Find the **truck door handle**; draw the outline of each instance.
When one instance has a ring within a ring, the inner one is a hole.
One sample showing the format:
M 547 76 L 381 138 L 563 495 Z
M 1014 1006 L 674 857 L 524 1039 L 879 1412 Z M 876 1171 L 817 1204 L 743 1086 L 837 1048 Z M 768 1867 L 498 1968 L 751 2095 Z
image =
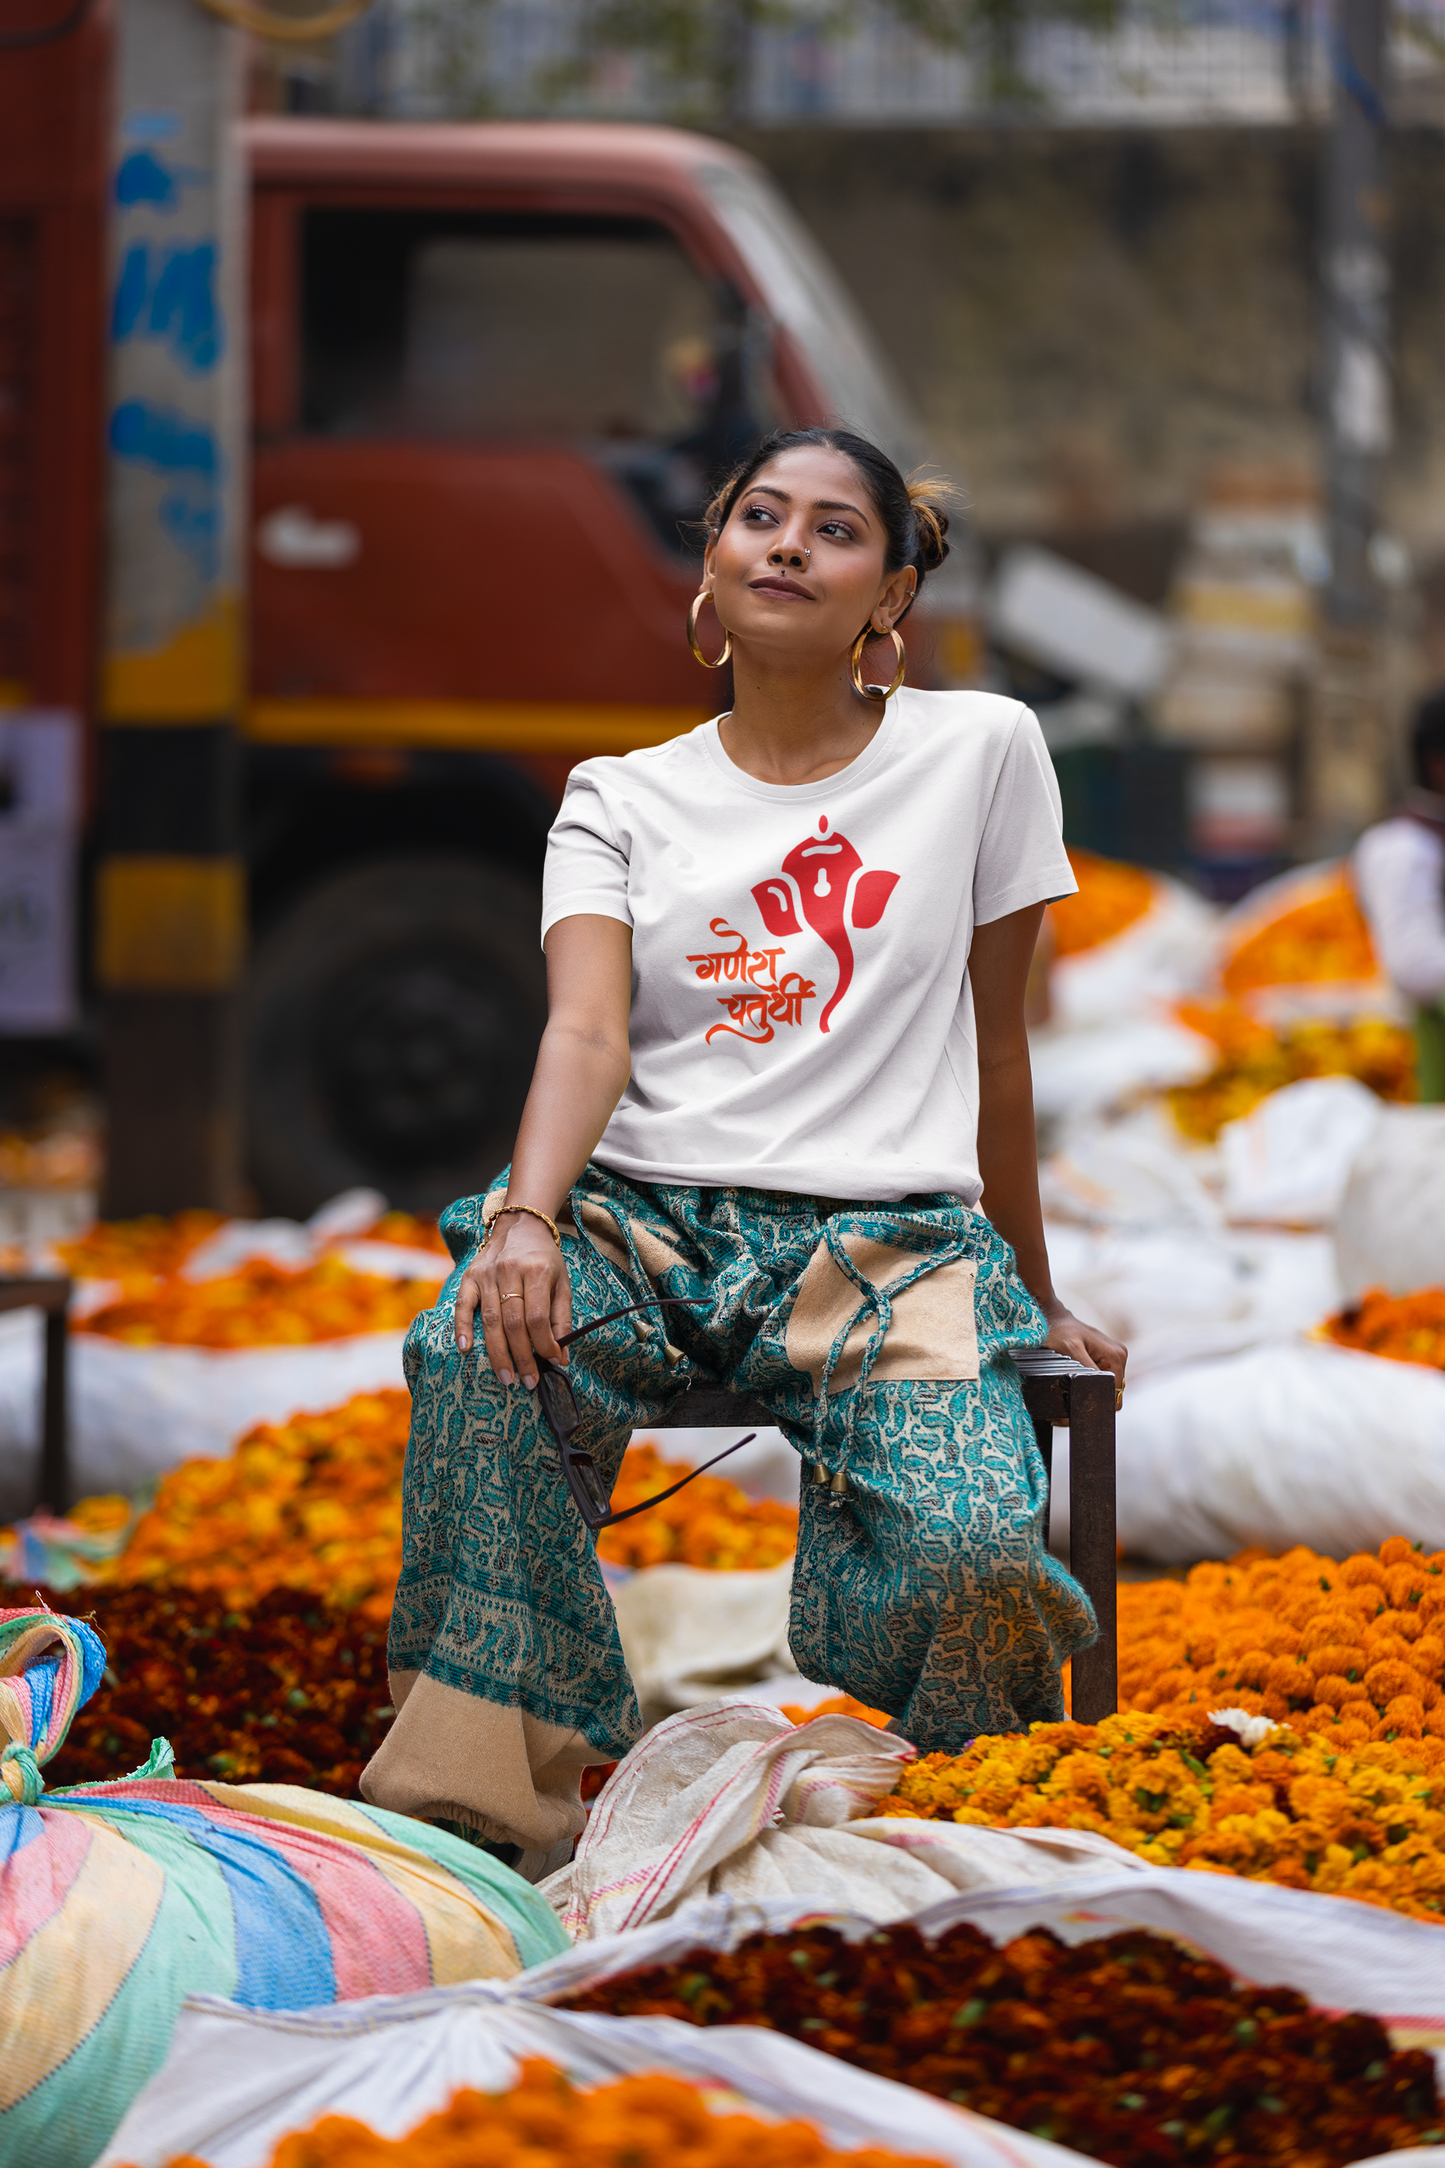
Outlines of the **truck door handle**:
M 340 569 L 354 562 L 361 552 L 361 531 L 349 521 L 317 519 L 306 506 L 292 504 L 274 510 L 260 522 L 255 535 L 260 556 L 278 567 L 297 569 Z

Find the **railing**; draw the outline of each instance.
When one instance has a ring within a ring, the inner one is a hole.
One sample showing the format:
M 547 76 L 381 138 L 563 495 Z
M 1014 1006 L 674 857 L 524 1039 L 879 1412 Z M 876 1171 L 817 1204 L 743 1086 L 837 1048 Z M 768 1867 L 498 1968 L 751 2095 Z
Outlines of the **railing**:
M 1111 26 L 1092 28 L 1048 14 L 1041 0 L 1019 0 L 1020 29 L 1008 40 L 939 42 L 906 27 L 889 0 L 865 0 L 845 11 L 825 0 L 795 0 L 781 22 L 727 29 L 730 10 L 714 0 L 715 33 L 685 51 L 664 37 L 606 40 L 589 0 L 379 0 L 371 15 L 343 38 L 339 104 L 404 117 L 553 115 L 666 121 L 729 128 L 783 125 L 940 126 L 1031 123 L 1052 126 L 1280 125 L 1320 117 L 1330 104 L 1333 48 L 1331 0 L 1120 0 Z M 1392 113 L 1410 122 L 1445 123 L 1445 0 L 1396 0 L 1392 46 Z

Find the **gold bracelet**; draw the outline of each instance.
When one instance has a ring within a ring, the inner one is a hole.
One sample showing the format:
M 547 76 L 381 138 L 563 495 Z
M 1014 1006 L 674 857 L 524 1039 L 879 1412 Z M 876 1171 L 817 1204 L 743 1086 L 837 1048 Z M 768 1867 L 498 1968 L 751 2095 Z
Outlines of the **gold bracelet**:
M 560 1232 L 555 1222 L 545 1212 L 529 1205 L 503 1205 L 489 1220 L 483 1247 L 489 1239 L 497 1218 L 510 1214 L 526 1214 L 538 1219 L 547 1227 L 560 1251 L 562 1244 Z

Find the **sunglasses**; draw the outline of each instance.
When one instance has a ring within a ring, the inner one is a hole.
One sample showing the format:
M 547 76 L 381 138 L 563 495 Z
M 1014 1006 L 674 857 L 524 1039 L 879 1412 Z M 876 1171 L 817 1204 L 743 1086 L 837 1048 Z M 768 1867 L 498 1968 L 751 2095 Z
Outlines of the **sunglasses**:
M 570 1442 L 582 1421 L 566 1370 L 551 1360 L 537 1356 L 539 1369 L 537 1394 L 540 1411 L 560 1453 L 564 1478 L 585 1525 L 593 1531 L 624 1521 L 665 1501 L 757 1435 L 752 1432 L 665 1490 L 628 1509 L 615 1513 L 610 1508 L 610 1493 L 590 1452 Z M 580 1326 L 561 1337 L 558 1344 L 565 1348 L 588 1333 L 619 1318 L 650 1307 L 706 1305 L 708 1298 L 656 1298 L 632 1304 Z

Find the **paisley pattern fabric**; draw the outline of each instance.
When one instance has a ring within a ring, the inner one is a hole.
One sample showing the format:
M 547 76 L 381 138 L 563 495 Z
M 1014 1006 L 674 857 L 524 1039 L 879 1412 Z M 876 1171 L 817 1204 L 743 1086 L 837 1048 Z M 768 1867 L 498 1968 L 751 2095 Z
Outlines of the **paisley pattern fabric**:
M 801 1673 L 887 1710 L 920 1751 L 955 1751 L 980 1731 L 1011 1731 L 1063 1716 L 1060 1665 L 1097 1632 L 1088 1598 L 1043 1546 L 1044 1471 L 1006 1347 L 1043 1341 L 1045 1322 L 1016 1274 L 1012 1253 L 984 1218 L 945 1195 L 859 1205 L 746 1189 L 634 1184 L 593 1163 L 575 1188 L 565 1248 L 578 1324 L 650 1292 L 704 1302 L 618 1320 L 574 1346 L 570 1373 L 586 1443 L 611 1481 L 629 1440 L 693 1382 L 732 1387 L 762 1402 L 806 1461 L 848 1478 L 844 1497 L 805 1475 L 789 1639 Z M 498 1384 L 481 1350 L 458 1354 L 451 1324 L 457 1284 L 483 1233 L 485 1198 L 454 1203 L 441 1222 L 458 1268 L 407 1337 L 406 1364 L 414 1411 L 404 1479 L 404 1559 L 391 1625 L 389 1664 L 581 1734 L 602 1760 L 625 1753 L 641 1724 L 592 1539 L 572 1503 L 533 1395 Z M 899 1290 L 960 1259 L 973 1264 L 978 1377 L 898 1377 L 886 1357 Z M 818 1379 L 789 1360 L 786 1335 L 807 1266 L 822 1246 L 857 1290 Z M 856 1258 L 885 1254 L 896 1262 L 886 1285 L 872 1283 Z

